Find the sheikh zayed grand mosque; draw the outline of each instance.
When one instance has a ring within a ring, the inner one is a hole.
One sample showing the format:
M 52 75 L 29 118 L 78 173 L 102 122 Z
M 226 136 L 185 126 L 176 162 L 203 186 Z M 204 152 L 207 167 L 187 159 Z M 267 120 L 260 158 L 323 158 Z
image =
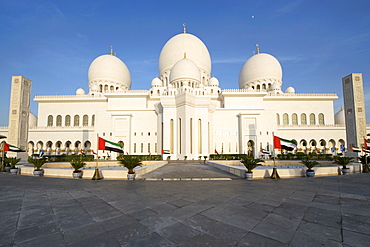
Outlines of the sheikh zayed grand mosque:
M 243 153 L 259 157 L 264 152 L 273 152 L 273 135 L 298 142 L 294 152 L 315 152 L 337 154 L 350 148 L 346 141 L 345 111 L 334 112 L 334 101 L 339 97 L 335 94 L 297 93 L 293 87 L 284 87 L 282 77 L 282 68 L 279 62 L 274 56 L 260 51 L 257 45 L 255 54 L 241 66 L 238 82 L 239 89 L 222 89 L 217 77 L 211 76 L 212 63 L 209 51 L 204 43 L 196 36 L 187 32 L 185 26 L 183 33 L 178 34 L 169 39 L 162 48 L 158 61 L 159 77 L 154 77 L 148 90 L 131 90 L 132 82 L 130 72 L 126 64 L 112 52 L 99 56 L 92 61 L 88 70 L 88 81 L 89 91 L 85 92 L 82 88 L 77 89 L 75 95 L 51 95 L 37 96 L 33 99 L 38 103 L 38 117 L 29 112 L 29 100 L 31 81 L 21 76 L 13 76 L 9 115 L 9 126 L 0 128 L 0 134 L 8 136 L 8 143 L 12 144 L 11 139 L 22 140 L 14 144 L 27 150 L 29 154 L 43 150 L 47 154 L 74 154 L 82 151 L 91 154 L 96 148 L 98 136 L 122 145 L 125 154 L 160 154 L 165 150 L 170 159 L 194 159 L 216 153 L 232 154 Z

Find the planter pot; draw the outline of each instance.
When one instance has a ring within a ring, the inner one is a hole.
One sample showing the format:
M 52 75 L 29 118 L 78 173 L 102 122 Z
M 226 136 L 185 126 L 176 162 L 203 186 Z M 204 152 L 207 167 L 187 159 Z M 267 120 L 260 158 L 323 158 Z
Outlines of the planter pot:
M 72 174 L 74 179 L 75 178 L 81 179 L 83 174 L 83 172 L 81 171 L 79 172 L 73 172 Z
M 253 173 L 245 173 L 245 178 L 248 180 L 252 180 L 253 178 Z
M 11 167 L 10 166 L 6 166 L 5 168 L 6 172 L 10 172 Z
M 306 176 L 309 177 L 314 177 L 315 176 L 315 172 L 314 171 L 310 171 L 306 170 Z
M 130 180 L 135 180 L 136 174 L 127 174 L 127 179 Z
M 33 173 L 34 176 L 43 176 L 44 172 L 44 170 L 34 170 Z
M 350 168 L 342 168 L 342 173 L 343 175 L 347 175 L 350 174 Z
M 17 169 L 19 168 L 11 168 L 9 169 L 10 173 L 15 174 L 17 174 L 19 170 Z

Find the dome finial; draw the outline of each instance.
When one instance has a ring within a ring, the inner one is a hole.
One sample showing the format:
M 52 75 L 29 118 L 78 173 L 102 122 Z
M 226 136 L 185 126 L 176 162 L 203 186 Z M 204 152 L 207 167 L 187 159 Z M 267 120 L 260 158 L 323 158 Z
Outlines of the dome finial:
M 188 59 L 186 57 L 186 52 L 184 52 L 184 59 Z
M 113 52 L 113 46 L 111 44 L 110 49 L 110 55 L 114 55 Z
M 256 54 L 259 54 L 260 53 L 259 44 L 256 44 Z
M 187 23 L 183 23 L 183 33 L 187 33 L 186 24 Z

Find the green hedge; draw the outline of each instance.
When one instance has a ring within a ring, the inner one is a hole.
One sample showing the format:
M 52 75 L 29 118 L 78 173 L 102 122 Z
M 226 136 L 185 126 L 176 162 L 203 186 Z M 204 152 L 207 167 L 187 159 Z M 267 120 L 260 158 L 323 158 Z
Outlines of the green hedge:
M 283 154 L 278 154 L 277 157 L 278 159 L 283 160 L 300 160 L 305 156 L 307 155 L 311 160 L 327 160 L 331 161 L 333 159 L 333 155 L 331 154 L 319 154 L 312 152 L 306 154 L 302 152 L 298 152 L 295 154 L 291 153 Z
M 129 155 L 132 157 L 136 157 L 140 159 L 142 161 L 160 160 L 162 160 L 162 155 Z M 126 156 L 124 155 L 119 155 L 118 157 L 117 155 L 117 160 L 119 160 L 121 156 Z
M 83 154 L 75 155 L 69 155 L 63 154 L 61 155 L 45 155 L 42 157 L 46 157 L 49 163 L 50 162 L 70 162 L 75 159 L 80 159 L 83 161 L 93 161 L 94 159 L 94 155 L 81 155 Z
M 248 155 L 245 154 L 210 154 L 210 158 L 208 159 L 213 160 L 239 160 L 244 159 L 242 158 Z

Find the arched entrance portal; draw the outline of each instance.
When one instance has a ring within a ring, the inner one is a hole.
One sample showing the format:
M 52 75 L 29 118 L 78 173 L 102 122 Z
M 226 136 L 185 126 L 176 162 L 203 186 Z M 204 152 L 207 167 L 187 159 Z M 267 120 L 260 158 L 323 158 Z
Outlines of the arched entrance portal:
M 247 153 L 249 156 L 253 156 L 253 157 L 255 156 L 255 152 L 254 141 L 250 140 L 249 140 L 247 144 Z

